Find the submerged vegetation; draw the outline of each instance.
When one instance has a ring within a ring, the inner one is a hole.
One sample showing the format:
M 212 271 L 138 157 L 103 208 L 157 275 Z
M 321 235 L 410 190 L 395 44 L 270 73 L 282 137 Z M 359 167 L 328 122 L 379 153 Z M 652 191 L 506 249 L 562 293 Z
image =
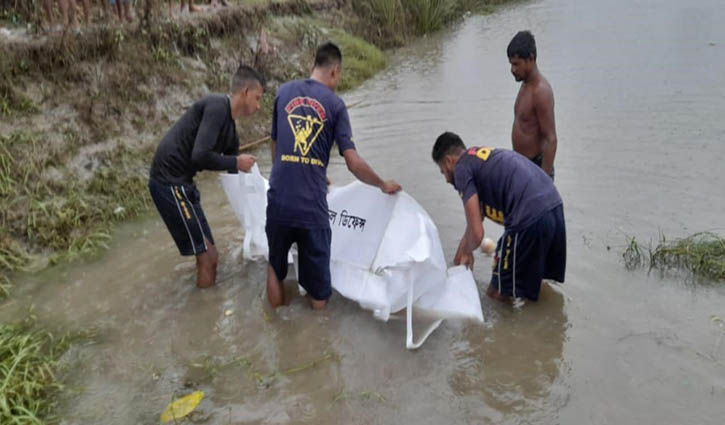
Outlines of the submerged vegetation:
M 650 244 L 644 248 L 634 237 L 629 239 L 628 245 L 622 255 L 626 267 L 630 269 L 647 266 L 650 270 L 655 269 L 665 272 L 675 269 L 685 269 L 694 276 L 710 280 L 725 281 L 725 239 L 716 234 L 708 232 L 701 232 L 685 238 L 668 240 L 662 235 L 656 245 Z

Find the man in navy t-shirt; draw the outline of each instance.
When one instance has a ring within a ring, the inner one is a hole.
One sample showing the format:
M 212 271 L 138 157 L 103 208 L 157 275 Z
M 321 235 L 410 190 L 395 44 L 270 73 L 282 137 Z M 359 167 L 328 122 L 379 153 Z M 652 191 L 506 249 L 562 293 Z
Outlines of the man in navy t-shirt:
M 270 250 L 267 285 L 269 303 L 274 307 L 285 304 L 283 281 L 287 273 L 287 256 L 292 243 L 297 243 L 299 259 L 299 283 L 309 294 L 313 308 L 322 309 L 331 295 L 330 269 L 329 271 L 331 234 L 327 204 L 327 184 L 326 171 L 332 146 L 336 142 L 349 170 L 362 182 L 378 187 L 385 193 L 392 194 L 400 190 L 400 185 L 394 181 L 383 181 L 356 152 L 346 106 L 334 91 L 341 78 L 342 55 L 338 46 L 328 42 L 317 49 L 313 71 L 309 79 L 289 82 L 280 87 L 275 101 L 271 134 L 273 163 L 268 194 L 267 220 L 266 231 Z
M 447 132 L 439 136 L 433 147 L 432 156 L 448 182 L 454 186 L 463 200 L 467 224 L 466 230 L 457 250 L 453 263 L 473 266 L 473 252 L 481 243 L 484 233 L 482 221 L 484 217 L 504 226 L 505 230 L 497 245 L 494 268 L 487 295 L 500 300 L 510 301 L 514 298 L 524 297 L 536 301 L 539 295 L 542 278 L 564 282 L 566 259 L 566 239 L 562 200 L 551 179 L 537 166 L 519 153 L 504 149 L 484 147 L 472 147 L 467 149 L 458 135 Z

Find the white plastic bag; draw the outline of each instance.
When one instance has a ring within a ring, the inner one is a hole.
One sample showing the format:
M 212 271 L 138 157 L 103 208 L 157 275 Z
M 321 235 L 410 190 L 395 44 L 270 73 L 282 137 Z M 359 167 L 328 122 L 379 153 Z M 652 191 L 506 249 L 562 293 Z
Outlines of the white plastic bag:
M 359 182 L 354 182 L 344 187 L 332 189 L 328 195 L 329 218 L 332 231 L 331 266 L 332 287 L 345 297 L 356 301 L 364 308 L 372 311 L 376 318 L 387 321 L 392 314 L 406 309 L 406 348 L 411 349 L 419 348 L 445 318 L 467 319 L 484 322 L 478 291 L 471 272 L 463 267 L 447 269 L 437 229 L 429 215 L 414 199 L 404 192 L 392 196 Z M 267 200 L 266 195 L 268 184 L 255 165 L 249 174 L 229 175 L 222 176 L 222 184 L 231 204 L 245 231 L 244 257 L 268 256 L 268 247 L 264 230 Z M 415 324 L 417 333 L 412 332 Z
M 374 188 L 357 182 L 329 192 L 328 199 L 333 240 L 331 266 L 332 286 L 345 297 L 357 301 L 362 307 L 373 311 L 374 317 L 387 321 L 391 314 L 406 309 L 407 332 L 406 347 L 411 350 L 420 347 L 445 318 L 469 319 L 484 322 L 478 292 L 472 273 L 463 267 L 457 267 L 447 270 L 438 232 L 431 218 L 415 200 L 404 192 L 393 196 L 387 195 Z M 431 318 L 422 329 L 417 329 L 419 336 L 414 336 L 414 315 Z M 374 258 L 370 260 L 370 245 L 379 242 Z
M 255 163 L 249 173 L 223 174 L 219 178 L 230 203 L 244 230 L 243 255 L 245 259 L 268 258 L 268 245 L 265 231 L 268 182 L 260 173 L 258 166 Z

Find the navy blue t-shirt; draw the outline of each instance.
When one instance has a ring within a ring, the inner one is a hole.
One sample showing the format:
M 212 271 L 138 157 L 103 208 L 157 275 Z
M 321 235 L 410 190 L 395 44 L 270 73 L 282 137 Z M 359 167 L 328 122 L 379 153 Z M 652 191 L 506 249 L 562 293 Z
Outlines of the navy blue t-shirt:
M 470 147 L 460 158 L 455 166 L 454 184 L 465 204 L 474 194 L 478 194 L 482 215 L 514 231 L 522 230 L 535 222 L 547 212 L 563 203 L 551 179 L 534 163 L 519 153 L 504 149 L 481 147 Z
M 288 82 L 280 87 L 275 101 L 271 138 L 276 141 L 276 152 L 270 179 L 270 187 L 268 195 L 267 221 L 287 226 L 310 229 L 329 228 L 329 216 L 327 202 L 326 170 L 332 146 L 335 141 L 341 155 L 346 150 L 355 148 L 352 138 L 352 132 L 346 107 L 343 101 L 328 87 L 317 81 L 310 79 Z

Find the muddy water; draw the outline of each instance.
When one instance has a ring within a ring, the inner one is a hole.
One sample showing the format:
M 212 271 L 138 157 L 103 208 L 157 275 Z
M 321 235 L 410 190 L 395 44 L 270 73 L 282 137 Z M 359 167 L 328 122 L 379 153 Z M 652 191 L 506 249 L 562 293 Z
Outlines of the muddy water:
M 223 424 L 339 423 L 352 424 L 420 423 L 547 424 L 614 423 L 721 424 L 725 413 L 725 348 L 717 345 L 721 330 L 709 317 L 725 317 L 725 289 L 721 286 L 688 284 L 685 279 L 625 271 L 619 259 L 626 235 L 655 239 L 659 231 L 674 237 L 702 230 L 724 230 L 725 136 L 725 11 L 719 1 L 595 1 L 547 0 L 520 4 L 488 17 L 471 17 L 455 29 L 424 40 L 395 54 L 391 68 L 345 98 L 360 105 L 350 112 L 360 152 L 384 175 L 394 177 L 429 211 L 439 227 L 447 257 L 451 258 L 465 222 L 459 199 L 428 158 L 432 142 L 442 130 L 456 131 L 469 143 L 509 147 L 513 101 L 518 87 L 509 73 L 504 49 L 514 32 L 527 27 L 537 35 L 540 68 L 554 86 L 558 129 L 557 185 L 565 201 L 569 247 L 567 282 L 558 288 L 544 287 L 541 300 L 516 310 L 483 300 L 487 326 L 445 323 L 418 352 L 405 351 L 403 322 L 381 323 L 338 295 L 325 313 L 312 313 L 300 297 L 275 313 L 264 306 L 264 264 L 241 262 L 239 228 L 214 177 L 201 179 L 203 201 L 222 254 L 217 288 L 200 292 L 193 287 L 193 263 L 180 259 L 164 227 L 155 216 L 120 227 L 110 250 L 100 258 L 20 278 L 12 301 L 0 307 L 2 320 L 20 316 L 31 303 L 41 322 L 64 328 L 99 327 L 99 341 L 74 349 L 65 360 L 72 367 L 61 409 L 65 424 L 152 424 L 173 396 L 199 389 L 207 394 L 192 419 L 196 423 Z M 478 257 L 475 272 L 481 289 L 488 282 L 490 258 Z M 352 180 L 338 157 L 329 170 L 334 182 L 342 184 Z M 486 224 L 486 233 L 496 238 L 502 229 Z

